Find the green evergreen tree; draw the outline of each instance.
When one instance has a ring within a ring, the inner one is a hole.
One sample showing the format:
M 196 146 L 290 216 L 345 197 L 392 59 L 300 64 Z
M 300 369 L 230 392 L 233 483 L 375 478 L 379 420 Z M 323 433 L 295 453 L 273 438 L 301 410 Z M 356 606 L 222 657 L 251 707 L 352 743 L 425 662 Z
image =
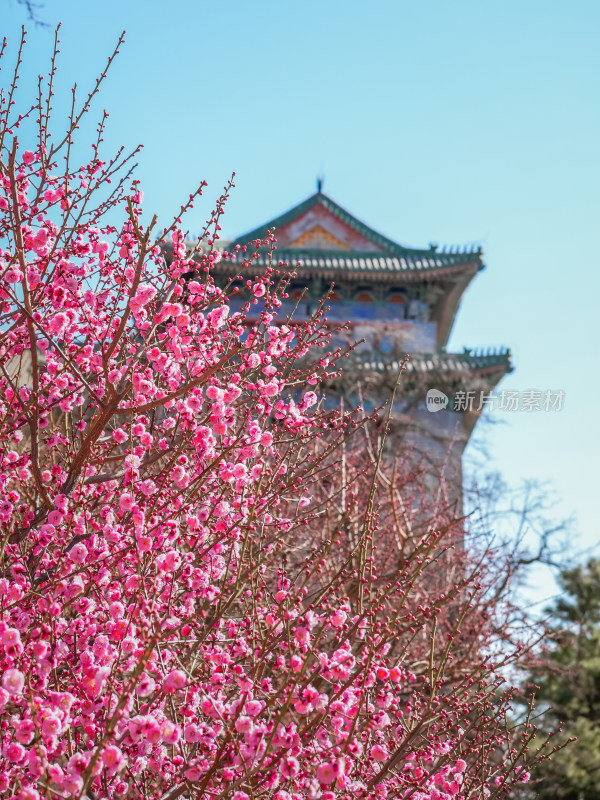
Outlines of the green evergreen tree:
M 540 800 L 600 800 L 600 560 L 592 559 L 586 565 L 562 571 L 560 583 L 565 593 L 549 611 L 552 616 L 549 650 L 532 672 L 532 679 L 540 687 L 536 693 L 538 705 L 549 706 L 543 724 L 544 730 L 563 728 L 551 740 L 551 745 L 564 744 L 570 737 L 578 739 L 542 762 L 534 773 L 534 787 Z

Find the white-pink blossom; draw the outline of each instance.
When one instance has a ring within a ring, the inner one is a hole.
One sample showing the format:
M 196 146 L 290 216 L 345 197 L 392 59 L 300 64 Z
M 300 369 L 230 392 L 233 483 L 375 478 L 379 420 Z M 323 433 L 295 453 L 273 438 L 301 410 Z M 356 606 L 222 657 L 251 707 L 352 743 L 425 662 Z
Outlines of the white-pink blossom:
M 18 669 L 13 668 L 11 669 L 7 669 L 2 677 L 2 687 L 11 695 L 19 695 L 23 692 L 25 680 L 23 673 Z

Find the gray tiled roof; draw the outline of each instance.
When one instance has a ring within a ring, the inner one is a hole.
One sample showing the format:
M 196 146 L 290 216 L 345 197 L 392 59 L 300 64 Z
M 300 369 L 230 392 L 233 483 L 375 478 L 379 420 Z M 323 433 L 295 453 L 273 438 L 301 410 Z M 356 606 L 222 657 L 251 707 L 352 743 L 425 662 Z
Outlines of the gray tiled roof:
M 303 271 L 383 274 L 387 275 L 444 271 L 457 271 L 469 266 L 475 270 L 482 267 L 479 253 L 468 252 L 462 253 L 447 253 L 432 251 L 407 251 L 402 255 L 389 255 L 370 252 L 318 251 L 308 251 L 277 249 L 274 254 L 273 263 L 285 262 L 291 267 Z M 259 267 L 266 267 L 272 262 L 268 253 L 259 252 L 258 257 L 252 261 Z M 219 271 L 225 271 L 230 261 L 225 260 L 219 264 Z M 241 261 L 246 254 L 239 254 L 234 262 Z
M 406 374 L 435 373 L 455 374 L 502 370 L 507 373 L 512 371 L 511 354 L 509 349 L 502 349 L 497 352 L 487 352 L 467 351 L 463 353 L 439 353 L 431 354 L 415 353 L 410 355 L 405 365 Z M 361 371 L 367 371 L 380 373 L 387 372 L 397 372 L 403 363 L 401 359 L 390 359 L 381 354 L 355 354 L 350 361 L 349 369 L 357 368 Z

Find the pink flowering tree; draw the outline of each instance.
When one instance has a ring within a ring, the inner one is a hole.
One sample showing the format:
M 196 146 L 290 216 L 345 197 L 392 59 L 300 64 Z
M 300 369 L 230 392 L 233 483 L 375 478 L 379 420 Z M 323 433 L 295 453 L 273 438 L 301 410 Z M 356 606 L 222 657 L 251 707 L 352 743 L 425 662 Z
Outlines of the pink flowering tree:
M 277 800 L 392 797 L 438 800 L 495 797 L 525 778 L 532 727 L 511 731 L 506 717 L 511 699 L 500 672 L 507 657 L 494 652 L 489 612 L 480 603 L 480 578 L 463 553 L 451 560 L 461 527 L 442 503 L 431 509 L 421 502 L 415 477 L 388 470 L 377 451 L 367 469 L 346 463 L 364 422 L 357 413 L 329 412 L 318 399 L 319 386 L 339 369 L 341 353 L 327 353 L 329 333 L 322 311 L 302 325 L 277 315 L 288 283 L 285 269 L 253 269 L 253 252 L 222 253 L 216 244 L 227 187 L 194 250 L 187 247 L 180 220 L 203 190 L 194 193 L 165 230 L 142 215 L 142 197 L 122 152 L 105 160 L 99 149 L 105 117 L 87 163 L 73 164 L 74 135 L 98 88 L 73 112 L 65 133 L 50 135 L 54 61 L 49 81 L 27 113 L 16 112 L 13 88 L 0 97 L 0 525 L 0 793 L 23 800 L 42 798 L 273 798 Z M 237 313 L 230 312 L 229 290 L 217 287 L 210 270 L 221 257 L 235 259 L 248 301 Z M 260 301 L 262 311 L 252 323 L 248 314 Z

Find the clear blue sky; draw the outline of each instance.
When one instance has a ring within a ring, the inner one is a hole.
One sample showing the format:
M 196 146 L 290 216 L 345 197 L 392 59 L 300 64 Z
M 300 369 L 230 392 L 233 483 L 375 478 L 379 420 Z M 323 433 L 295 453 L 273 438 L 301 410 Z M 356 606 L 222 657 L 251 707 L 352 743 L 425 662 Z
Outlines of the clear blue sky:
M 231 171 L 237 171 L 237 186 L 225 217 L 224 234 L 238 235 L 282 212 L 314 191 L 316 173 L 325 174 L 325 191 L 363 221 L 408 245 L 482 243 L 488 267 L 466 293 L 451 340 L 451 347 L 508 345 L 513 349 L 516 371 L 504 381 L 504 389 L 564 389 L 567 401 L 561 414 L 503 414 L 506 424 L 493 427 L 487 438 L 493 463 L 511 483 L 531 476 L 551 481 L 563 513 L 577 513 L 581 547 L 598 541 L 597 487 L 600 474 L 598 305 L 600 294 L 598 227 L 600 168 L 600 4 L 595 0 L 501 0 L 372 0 L 268 1 L 104 0 L 100 3 L 48 0 L 41 13 L 51 25 L 63 21 L 60 88 L 74 80 L 87 89 L 122 28 L 128 39 L 103 94 L 103 105 L 112 113 L 107 145 L 145 143 L 139 169 L 148 207 L 165 219 L 203 177 L 209 181 L 206 205 L 196 210 L 188 225 L 197 230 Z M 37 28 L 30 33 L 25 82 L 45 69 L 52 33 Z M 14 42 L 26 14 L 16 0 L 2 0 L 1 30 Z

